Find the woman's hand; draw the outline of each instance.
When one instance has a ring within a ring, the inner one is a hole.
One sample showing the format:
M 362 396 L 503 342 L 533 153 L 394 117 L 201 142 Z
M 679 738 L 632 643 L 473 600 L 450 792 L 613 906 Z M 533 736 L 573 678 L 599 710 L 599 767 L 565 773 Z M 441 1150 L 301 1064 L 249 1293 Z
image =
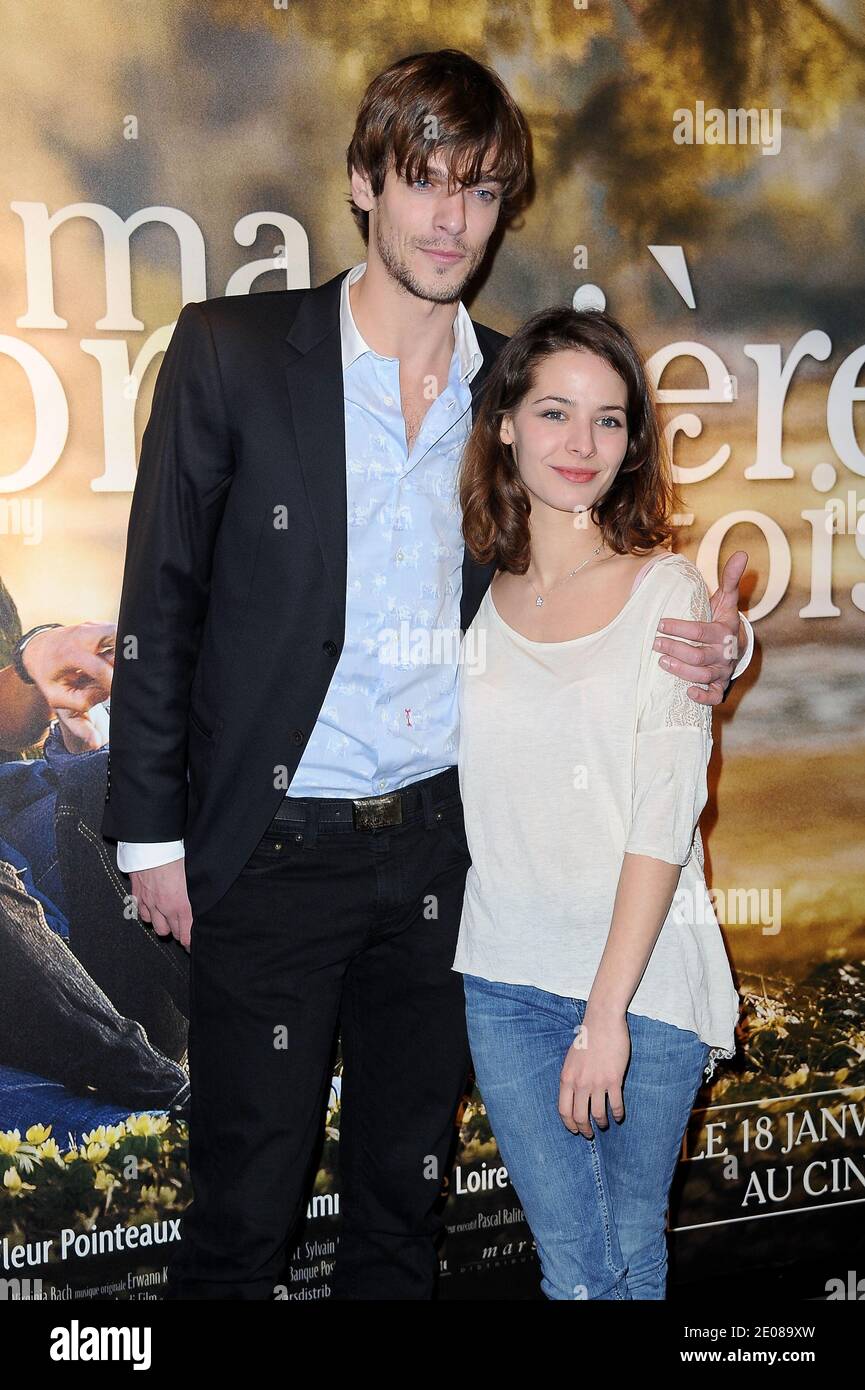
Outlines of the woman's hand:
M 579 1133 L 590 1140 L 594 1138 L 590 1117 L 603 1129 L 607 1129 L 606 1100 L 608 1096 L 612 1117 L 618 1121 L 625 1117 L 622 1090 L 624 1074 L 630 1058 L 631 1042 L 625 1015 L 608 1011 L 598 1014 L 591 1013 L 589 1005 L 574 1043 L 568 1050 L 561 1073 L 558 1107 L 560 1118 L 571 1133 Z

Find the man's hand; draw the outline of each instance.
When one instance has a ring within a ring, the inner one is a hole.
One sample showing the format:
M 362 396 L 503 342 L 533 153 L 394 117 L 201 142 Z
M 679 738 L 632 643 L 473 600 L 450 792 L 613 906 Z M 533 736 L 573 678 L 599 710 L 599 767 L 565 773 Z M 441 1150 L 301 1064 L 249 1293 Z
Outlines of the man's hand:
M 131 872 L 132 893 L 137 901 L 139 915 L 142 920 L 151 924 L 156 934 L 163 937 L 173 935 L 188 952 L 190 948 L 192 913 L 188 896 L 185 871 L 185 858 L 181 857 L 166 864 Z
M 721 703 L 735 667 L 746 644 L 746 636 L 739 617 L 739 582 L 748 560 L 748 552 L 736 551 L 728 559 L 724 567 L 719 588 L 711 597 L 712 621 L 706 622 L 677 619 L 663 619 L 658 630 L 667 635 L 656 638 L 653 649 L 668 655 L 660 663 L 673 675 L 688 680 L 708 683 L 708 689 L 690 685 L 687 693 L 694 702 L 712 705 Z M 693 647 L 676 638 L 687 638 L 702 645 Z

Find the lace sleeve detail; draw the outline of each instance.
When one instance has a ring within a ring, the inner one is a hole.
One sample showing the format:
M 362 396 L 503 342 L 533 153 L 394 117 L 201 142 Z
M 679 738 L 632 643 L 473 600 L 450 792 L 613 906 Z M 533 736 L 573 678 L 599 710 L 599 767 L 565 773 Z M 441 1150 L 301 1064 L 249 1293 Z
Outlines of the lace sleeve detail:
M 705 874 L 705 864 L 704 849 L 699 824 L 695 829 L 692 850 L 692 854 L 698 864 L 701 875 Z
M 735 1049 L 725 1049 L 721 1047 L 714 1047 L 710 1051 L 704 1070 L 706 1080 L 710 1079 L 714 1073 L 718 1061 L 731 1059 L 735 1054 Z
M 690 682 L 677 677 L 667 676 L 674 688 L 672 697 L 665 711 L 664 724 L 669 727 L 685 726 L 711 729 L 712 719 L 712 707 L 693 701 L 687 693 L 690 685 L 698 684 L 703 690 L 708 688 L 708 682 Z M 690 580 L 687 610 L 679 616 L 694 621 L 710 621 L 712 616 L 708 592 L 699 570 L 683 556 L 675 556 L 675 562 L 669 567 Z

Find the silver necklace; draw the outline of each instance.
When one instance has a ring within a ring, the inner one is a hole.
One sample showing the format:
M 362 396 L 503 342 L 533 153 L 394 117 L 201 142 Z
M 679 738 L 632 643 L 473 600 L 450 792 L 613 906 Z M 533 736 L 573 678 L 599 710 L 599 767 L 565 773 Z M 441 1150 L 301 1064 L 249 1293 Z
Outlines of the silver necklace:
M 566 575 L 554 582 L 547 591 L 547 597 L 551 593 L 554 588 L 570 579 L 595 558 L 603 548 L 603 540 L 595 549 L 590 556 Z M 539 592 L 531 579 L 526 574 L 526 577 L 537 595 L 536 600 L 536 606 L 539 607 L 543 606 L 545 599 Z M 604 558 L 611 558 L 609 555 Z

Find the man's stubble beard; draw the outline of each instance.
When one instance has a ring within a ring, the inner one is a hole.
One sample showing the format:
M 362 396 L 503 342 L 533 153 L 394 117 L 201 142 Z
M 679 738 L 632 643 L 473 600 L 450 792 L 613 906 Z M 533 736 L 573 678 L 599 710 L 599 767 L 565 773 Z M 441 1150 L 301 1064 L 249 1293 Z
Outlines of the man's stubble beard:
M 420 282 L 405 263 L 393 250 L 392 243 L 383 236 L 380 226 L 376 226 L 375 235 L 377 252 L 387 272 L 393 280 L 405 290 L 419 298 L 436 303 L 455 303 L 461 299 L 464 291 L 474 275 L 482 258 L 482 252 L 475 261 L 470 260 L 469 267 L 459 282 L 451 286 L 443 285 L 440 292 Z

